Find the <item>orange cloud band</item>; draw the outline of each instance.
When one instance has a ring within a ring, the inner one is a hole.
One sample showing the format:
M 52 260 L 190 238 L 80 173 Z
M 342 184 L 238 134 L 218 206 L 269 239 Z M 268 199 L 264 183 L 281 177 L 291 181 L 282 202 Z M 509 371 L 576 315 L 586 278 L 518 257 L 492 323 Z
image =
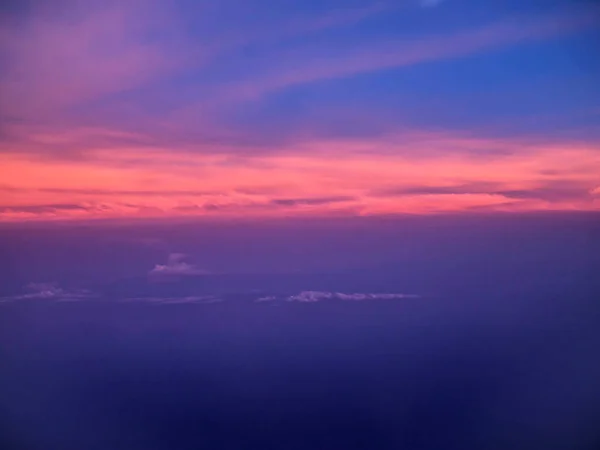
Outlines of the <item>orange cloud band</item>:
M 299 144 L 272 154 L 258 153 L 245 157 L 230 153 L 196 154 L 179 150 L 130 147 L 91 150 L 77 159 L 47 159 L 35 154 L 6 152 L 0 155 L 3 176 L 0 221 L 48 219 L 238 215 L 243 216 L 274 216 L 304 214 L 346 214 L 359 215 L 401 213 L 427 213 L 475 210 L 598 210 L 600 205 L 598 193 L 600 166 L 600 147 L 589 144 L 560 144 L 507 142 L 450 136 L 418 135 L 412 139 L 376 141 L 318 141 Z M 481 152 L 481 148 L 504 151 Z

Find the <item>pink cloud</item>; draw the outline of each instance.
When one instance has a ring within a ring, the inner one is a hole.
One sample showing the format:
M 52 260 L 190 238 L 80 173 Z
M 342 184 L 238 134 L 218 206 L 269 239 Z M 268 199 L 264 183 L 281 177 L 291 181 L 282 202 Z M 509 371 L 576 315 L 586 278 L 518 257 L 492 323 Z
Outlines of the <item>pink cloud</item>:
M 455 134 L 418 132 L 372 139 L 319 139 L 291 144 L 276 153 L 257 153 L 247 158 L 232 158 L 230 154 L 198 154 L 174 147 L 147 149 L 143 147 L 116 147 L 88 153 L 85 158 L 71 160 L 46 158 L 42 155 L 0 153 L 0 163 L 4 169 L 0 220 L 130 217 L 216 216 L 280 216 L 284 215 L 425 213 L 489 207 L 524 209 L 570 209 L 593 210 L 598 208 L 596 190 L 600 158 L 599 143 L 551 142 L 511 139 L 486 139 Z M 165 264 L 156 270 L 173 271 L 174 265 Z M 188 266 L 176 266 L 184 271 Z
M 224 29 L 205 37 L 202 42 L 191 42 L 184 37 L 182 18 L 164 2 L 130 0 L 98 2 L 80 2 L 69 0 L 59 8 L 46 7 L 43 3 L 33 2 L 29 18 L 22 22 L 4 20 L 0 25 L 0 50 L 6 58 L 6 68 L 0 76 L 0 112 L 9 117 L 37 119 L 59 123 L 64 117 L 61 110 L 116 93 L 142 87 L 186 69 L 198 70 L 215 58 L 251 44 L 269 43 L 330 28 L 353 24 L 385 9 L 381 4 L 326 14 L 321 17 L 274 24 L 258 29 L 246 29 L 230 34 Z M 113 101 L 119 110 L 131 109 L 130 114 L 142 114 L 135 105 L 123 103 L 119 105 Z M 67 124 L 72 126 L 72 118 Z
M 177 36 L 173 34 L 159 43 L 148 38 L 155 32 L 169 33 L 167 26 L 170 20 L 163 10 L 160 14 L 150 2 L 145 5 L 132 1 L 110 1 L 105 3 L 67 4 L 66 11 L 45 8 L 34 2 L 32 15 L 26 22 L 10 24 L 3 27 L 2 49 L 8 57 L 8 69 L 0 78 L 1 109 L 10 115 L 27 116 L 44 114 L 66 106 L 70 106 L 108 94 L 132 88 L 168 73 L 180 64 L 182 55 L 176 51 Z

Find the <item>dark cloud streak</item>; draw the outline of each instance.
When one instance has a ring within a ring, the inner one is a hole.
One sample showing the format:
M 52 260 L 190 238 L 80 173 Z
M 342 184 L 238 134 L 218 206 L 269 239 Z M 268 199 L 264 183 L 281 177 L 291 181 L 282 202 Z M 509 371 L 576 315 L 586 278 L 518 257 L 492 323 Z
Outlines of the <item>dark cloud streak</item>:
M 585 185 L 581 183 L 561 180 L 542 183 L 532 188 L 516 189 L 507 189 L 499 184 L 491 183 L 469 183 L 450 186 L 406 186 L 372 191 L 370 195 L 374 197 L 393 197 L 439 195 L 467 195 L 478 194 L 497 195 L 516 200 L 541 200 L 551 202 L 557 202 L 575 200 L 589 200 L 592 196 L 593 186 Z
M 50 213 L 60 211 L 88 211 L 96 208 L 78 204 L 42 204 L 40 205 L 24 205 L 4 206 L 0 206 L 0 212 L 4 213 L 7 212 L 38 213 Z
M 338 196 L 336 197 L 328 197 L 306 198 L 273 199 L 270 203 L 273 205 L 282 206 L 324 205 L 325 204 L 347 202 L 356 200 L 356 198 L 349 196 Z

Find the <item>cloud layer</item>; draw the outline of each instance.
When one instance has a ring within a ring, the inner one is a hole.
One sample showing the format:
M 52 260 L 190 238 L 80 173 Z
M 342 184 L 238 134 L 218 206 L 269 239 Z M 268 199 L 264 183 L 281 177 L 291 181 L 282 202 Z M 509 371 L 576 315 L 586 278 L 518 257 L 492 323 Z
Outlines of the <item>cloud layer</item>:
M 261 0 L 228 0 L 221 5 L 178 1 L 62 2 L 55 8 L 36 0 L 28 8 L 2 12 L 0 27 L 0 147 L 0 221 L 175 217 L 415 214 L 464 211 L 598 210 L 599 135 L 596 130 L 599 95 L 595 65 L 585 63 L 589 36 L 595 32 L 597 12 L 593 5 L 576 7 L 565 1 L 526 12 L 513 3 L 482 15 L 467 1 L 450 17 L 441 1 L 391 3 L 359 1 L 350 6 L 336 0 L 319 5 L 297 4 L 281 10 Z M 155 266 L 154 273 L 192 274 L 196 269 L 181 260 Z
M 319 291 L 302 291 L 296 294 L 288 295 L 268 295 L 255 298 L 253 303 L 315 303 L 325 301 L 350 301 L 354 302 L 369 301 L 384 301 L 420 298 L 420 295 L 396 293 L 350 293 Z M 0 302 L 8 302 L 32 300 L 41 300 L 53 302 L 74 301 L 97 299 L 110 300 L 88 290 L 82 289 L 63 289 L 55 283 L 38 283 L 28 285 L 24 294 L 5 297 L 0 297 Z M 209 304 L 227 302 L 232 300 L 231 296 L 205 294 L 207 295 L 163 296 L 150 296 L 124 297 L 117 300 L 122 303 L 141 303 L 166 305 L 187 304 Z M 239 299 L 234 295 L 233 300 L 239 303 Z M 182 275 L 182 271 L 175 274 Z M 184 275 L 191 275 L 185 271 Z M 174 273 L 169 273 L 170 277 Z M 162 272 L 158 273 L 163 276 Z
M 176 154 L 163 148 L 145 152 L 128 149 L 119 154 L 103 151 L 82 160 L 39 160 L 17 155 L 0 154 L 0 160 L 6 171 L 1 190 L 0 216 L 3 220 L 202 216 L 263 216 L 343 214 L 362 215 L 398 213 L 425 213 L 469 210 L 482 207 L 513 211 L 544 210 L 598 210 L 598 172 L 600 165 L 600 147 L 587 144 L 570 144 L 558 142 L 480 139 L 442 134 L 420 135 L 356 141 L 316 140 L 293 146 L 281 153 L 232 159 L 229 155 Z M 155 267 L 155 271 L 188 271 L 193 270 L 181 261 Z

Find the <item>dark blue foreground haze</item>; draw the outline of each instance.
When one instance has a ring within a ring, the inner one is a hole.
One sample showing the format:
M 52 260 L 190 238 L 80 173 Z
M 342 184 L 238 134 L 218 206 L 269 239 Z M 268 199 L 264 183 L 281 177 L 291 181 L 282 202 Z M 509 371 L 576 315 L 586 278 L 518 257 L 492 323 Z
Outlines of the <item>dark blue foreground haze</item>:
M 556 298 L 550 306 L 542 309 L 536 299 L 518 299 L 518 304 L 487 306 L 484 299 L 409 299 L 366 303 L 263 304 L 241 303 L 154 305 L 149 304 L 67 303 L 13 305 L 2 307 L 3 366 L 0 389 L 3 445 L 5 449 L 50 450 L 158 449 L 497 449 L 593 449 L 599 443 L 597 425 L 600 395 L 597 353 L 600 343 L 599 321 L 584 298 Z
M 0 449 L 29 450 L 366 449 L 450 450 L 489 449 L 592 450 L 600 447 L 600 349 L 599 282 L 595 276 L 600 250 L 597 218 L 525 218 L 505 220 L 406 219 L 394 222 L 346 221 L 342 224 L 280 224 L 277 229 L 225 226 L 135 227 L 96 227 L 2 230 L 3 278 L 0 307 Z M 419 297 L 360 297 L 361 293 L 407 293 Z M 297 294 L 304 290 L 320 291 L 315 302 L 300 302 L 315 296 Z M 186 266 L 174 252 L 186 252 Z M 214 273 L 202 275 L 196 267 L 206 267 Z M 326 297 L 333 291 L 354 295 Z M 241 267 L 254 263 L 255 273 Z M 53 285 L 28 284 L 51 281 Z

